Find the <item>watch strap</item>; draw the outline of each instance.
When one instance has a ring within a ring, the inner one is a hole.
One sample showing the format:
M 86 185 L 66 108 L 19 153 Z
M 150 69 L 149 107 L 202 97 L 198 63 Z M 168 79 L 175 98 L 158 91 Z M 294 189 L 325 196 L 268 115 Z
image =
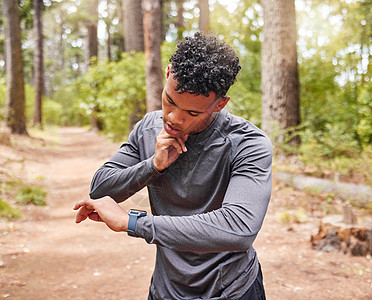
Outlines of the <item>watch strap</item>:
M 129 236 L 138 237 L 135 231 L 136 227 L 137 219 L 140 217 L 145 216 L 147 215 L 146 211 L 132 210 L 130 210 L 129 213 L 129 218 L 127 232 Z

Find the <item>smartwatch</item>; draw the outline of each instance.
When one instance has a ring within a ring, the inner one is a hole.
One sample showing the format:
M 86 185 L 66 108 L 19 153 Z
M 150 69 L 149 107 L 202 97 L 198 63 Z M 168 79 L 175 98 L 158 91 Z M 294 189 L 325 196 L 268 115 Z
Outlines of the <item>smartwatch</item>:
M 140 217 L 146 216 L 147 214 L 147 212 L 142 210 L 132 209 L 130 209 L 129 212 L 129 218 L 127 231 L 128 235 L 134 237 L 138 237 L 136 233 L 135 232 L 137 220 Z

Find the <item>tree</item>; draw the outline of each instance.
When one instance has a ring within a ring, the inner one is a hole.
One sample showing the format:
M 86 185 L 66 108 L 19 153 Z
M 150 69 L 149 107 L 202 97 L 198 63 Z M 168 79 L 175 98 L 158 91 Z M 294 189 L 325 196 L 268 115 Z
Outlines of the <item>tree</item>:
M 10 128 L 12 133 L 27 135 L 25 111 L 25 100 L 22 56 L 21 39 L 18 4 L 18 1 L 10 0 L 3 0 L 3 11 L 6 21 L 6 36 L 5 40 L 6 64 L 7 91 L 6 98 L 6 126 Z
M 125 4 L 124 10 L 125 16 L 124 15 L 125 25 L 125 51 L 131 51 L 144 52 L 144 36 L 143 19 L 141 7 L 141 1 L 135 0 L 125 0 L 124 4 Z
M 97 34 L 98 12 L 98 6 L 99 0 L 93 0 L 88 2 L 90 15 L 88 20 L 87 20 L 88 42 L 88 51 L 89 63 L 92 64 L 94 59 L 94 58 L 98 59 L 98 38 Z
M 263 38 L 261 56 L 262 75 L 261 79 L 262 97 L 262 128 L 272 137 L 277 124 L 280 130 L 289 130 L 300 124 L 299 95 L 299 84 L 296 42 L 297 37 L 296 28 L 296 21 L 294 0 L 260 0 L 263 8 L 264 23 L 262 32 Z M 299 137 L 294 137 L 293 141 L 299 144 Z M 284 140 L 284 135 L 279 135 L 279 141 Z
M 147 90 L 146 95 L 146 100 L 147 112 L 161 109 L 161 96 L 163 87 L 162 83 L 163 75 L 161 61 L 161 50 L 160 48 L 162 39 L 161 38 L 161 6 L 159 0 L 143 0 L 143 20 L 144 28 L 145 46 L 146 68 L 146 86 Z
M 199 0 L 199 8 L 200 12 L 199 21 L 199 30 L 204 33 L 208 33 L 210 29 L 209 26 L 209 1 L 207 0 Z
M 42 126 L 42 97 L 44 94 L 44 69 L 43 46 L 43 31 L 42 14 L 43 0 L 33 0 L 34 12 L 34 37 L 35 41 L 34 56 L 34 76 L 35 96 L 34 111 L 34 115 L 33 126 Z
M 143 15 L 142 10 L 141 1 L 133 0 L 124 0 L 124 10 L 125 32 L 125 51 L 128 52 L 132 51 L 137 52 L 145 52 L 144 39 Z M 130 121 L 129 127 L 133 128 L 136 123 L 142 118 L 145 112 L 144 109 L 145 98 L 141 99 L 137 99 L 135 103 L 135 108 L 131 116 Z
M 97 34 L 98 20 L 98 8 L 99 0 L 93 0 L 87 2 L 90 14 L 87 20 L 88 42 L 88 52 L 89 62 L 90 66 L 97 64 L 98 56 L 98 38 Z M 94 98 L 93 105 L 90 118 L 91 127 L 93 131 L 103 130 L 103 123 L 99 116 L 100 110 L 98 99 Z
M 124 52 L 125 51 L 124 36 L 125 29 L 124 24 L 125 23 L 124 18 L 124 8 L 123 1 L 125 0 L 118 0 L 117 3 L 117 9 L 116 13 L 118 20 L 118 29 L 116 34 L 117 38 L 113 40 L 117 40 L 116 45 L 117 43 L 119 56 L 120 58 L 120 53 Z
M 185 31 L 185 27 L 183 14 L 184 10 L 184 0 L 177 0 L 177 20 L 176 24 L 177 32 L 177 40 L 182 40 L 183 36 L 183 32 Z

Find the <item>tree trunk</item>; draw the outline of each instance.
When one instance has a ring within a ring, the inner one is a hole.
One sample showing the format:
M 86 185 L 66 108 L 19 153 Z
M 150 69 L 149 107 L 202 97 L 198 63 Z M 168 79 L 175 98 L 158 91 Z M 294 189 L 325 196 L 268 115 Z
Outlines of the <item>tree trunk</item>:
M 144 39 L 143 16 L 141 2 L 140 0 L 124 0 L 124 10 L 125 32 L 125 52 L 133 51 L 138 52 L 145 52 L 144 43 Z M 141 111 L 141 104 L 145 102 L 145 99 L 136 99 L 135 109 L 131 115 L 129 125 L 132 129 L 136 123 L 142 118 L 146 111 Z
M 164 41 L 166 37 L 166 34 L 168 29 L 168 25 L 167 25 L 165 20 L 167 16 L 167 11 L 165 14 L 164 9 L 164 3 L 168 1 L 169 0 L 160 0 L 160 7 L 161 13 L 160 11 L 161 25 L 161 40 Z
M 199 30 L 204 33 L 209 33 L 210 28 L 209 27 L 209 1 L 207 0 L 199 0 L 199 8 L 200 12 L 199 21 Z
M 108 38 L 107 39 L 107 58 L 109 62 L 112 60 L 111 48 L 112 40 L 110 30 L 110 25 L 108 21 L 106 24 Z
M 106 2 L 107 16 L 103 19 L 105 23 L 106 27 L 107 37 L 107 59 L 110 63 L 112 59 L 112 38 L 110 30 L 111 30 L 111 26 L 113 18 L 110 11 L 111 1 L 112 0 L 106 0 Z M 119 2 L 117 5 L 120 6 Z
M 299 81 L 298 74 L 296 40 L 297 39 L 296 26 L 296 20 L 294 0 L 260 0 L 263 8 L 264 24 L 262 32 L 263 36 L 261 55 L 262 77 L 261 76 L 262 96 L 262 127 L 273 139 L 276 130 L 286 131 L 299 125 L 300 121 L 299 98 Z M 298 144 L 300 141 L 298 136 L 291 140 Z M 284 135 L 280 134 L 278 141 L 283 141 Z
M 98 57 L 98 38 L 97 34 L 98 12 L 98 0 L 92 0 L 89 10 L 90 10 L 90 15 L 91 19 L 89 20 L 87 25 L 88 37 L 88 49 L 89 65 L 94 64 L 96 61 Z
M 161 109 L 161 96 L 163 87 L 162 83 L 163 75 L 161 61 L 161 53 L 160 48 L 162 39 L 161 38 L 161 21 L 160 0 L 143 0 L 143 18 L 145 42 L 146 72 L 146 102 L 147 112 Z
M 177 21 L 176 25 L 177 31 L 177 40 L 179 40 L 179 41 L 183 39 L 183 33 L 185 30 L 184 20 L 183 16 L 184 8 L 183 3 L 184 5 L 184 0 L 177 0 Z
M 141 0 L 125 0 L 125 6 L 124 10 L 125 18 L 125 51 L 129 51 L 144 52 L 144 36 L 143 19 L 141 7 Z
M 98 6 L 99 0 L 92 0 L 89 8 L 90 14 L 90 18 L 91 18 L 88 22 L 87 26 L 88 34 L 88 50 L 89 64 L 90 66 L 95 65 L 98 61 L 98 38 L 97 34 L 98 14 Z M 100 120 L 99 116 L 99 112 L 101 111 L 99 106 L 96 102 L 92 110 L 90 117 L 90 123 L 92 131 L 98 131 L 103 129 L 103 124 L 102 120 Z
M 65 49 L 64 41 L 63 37 L 64 33 L 64 28 L 65 24 L 63 20 L 60 25 L 59 39 L 60 39 L 59 43 L 59 47 L 60 59 L 61 59 L 60 63 L 60 67 L 62 71 L 65 69 L 65 53 L 64 49 Z
M 123 1 L 125 0 L 118 0 L 117 3 L 117 11 L 118 23 L 118 27 L 119 35 L 118 33 L 119 38 L 118 47 L 118 52 L 121 53 L 125 51 L 125 44 L 124 39 L 125 29 L 124 22 L 125 24 L 124 14 L 124 10 Z
M 12 133 L 27 135 L 26 125 L 25 106 L 24 80 L 23 75 L 23 67 L 21 43 L 20 24 L 19 20 L 18 1 L 10 0 L 3 0 L 3 14 L 6 20 L 6 36 L 5 40 L 6 64 L 7 91 L 6 98 L 6 118 L 5 122 L 7 127 L 9 127 Z
M 43 49 L 43 35 L 42 12 L 42 7 L 43 3 L 42 0 L 33 0 L 34 12 L 34 21 L 33 19 L 34 27 L 34 36 L 35 40 L 34 57 L 34 79 L 35 93 L 34 114 L 33 125 L 42 127 L 42 97 L 44 94 L 44 72 Z

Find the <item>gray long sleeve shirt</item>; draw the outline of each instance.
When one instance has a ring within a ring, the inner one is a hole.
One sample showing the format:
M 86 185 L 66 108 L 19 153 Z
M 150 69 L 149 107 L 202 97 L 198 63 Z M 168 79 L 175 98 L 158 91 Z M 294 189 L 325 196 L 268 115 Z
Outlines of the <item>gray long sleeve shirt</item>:
M 148 187 L 152 214 L 138 219 L 135 232 L 149 243 L 157 245 L 156 264 L 150 290 L 155 300 L 176 299 L 239 299 L 248 289 L 255 279 L 258 271 L 258 262 L 255 250 L 252 245 L 262 225 L 271 194 L 272 145 L 265 133 L 249 122 L 222 109 L 207 129 L 200 133 L 189 136 L 186 145 L 188 151 L 184 153 L 162 173 L 158 172 L 153 165 L 156 137 L 163 127 L 162 112 L 158 111 L 147 114 L 136 126 L 129 136 L 128 142 L 123 144 L 118 152 L 96 172 L 92 182 L 90 196 L 94 199 L 109 195 L 118 202 L 123 201 L 144 187 Z

